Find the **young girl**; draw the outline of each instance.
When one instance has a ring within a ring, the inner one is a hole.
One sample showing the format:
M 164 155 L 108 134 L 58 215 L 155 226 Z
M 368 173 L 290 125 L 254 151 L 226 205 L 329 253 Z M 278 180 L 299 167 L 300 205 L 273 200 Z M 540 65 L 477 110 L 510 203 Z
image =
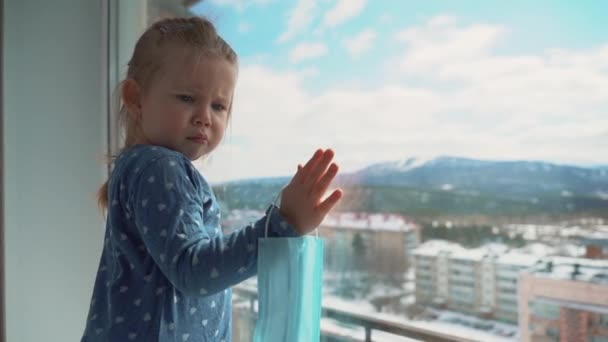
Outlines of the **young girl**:
M 139 39 L 129 64 L 127 75 L 121 86 L 122 105 L 120 112 L 126 126 L 125 146 L 115 160 L 111 175 L 99 192 L 100 203 L 107 212 L 106 233 L 86 326 L 82 341 L 231 341 L 231 287 L 257 273 L 257 239 L 264 236 L 266 218 L 269 218 L 269 236 L 284 237 L 304 235 L 314 230 L 343 195 L 339 189 L 321 201 L 338 169 L 331 150 L 318 150 L 304 166 L 299 165 L 294 177 L 281 193 L 280 207 L 270 205 L 260 220 L 229 235 L 222 234 L 218 203 L 208 182 L 194 167 L 192 162 L 211 153 L 221 141 L 232 110 L 233 96 L 237 74 L 237 55 L 207 20 L 195 17 L 163 20 L 152 25 Z

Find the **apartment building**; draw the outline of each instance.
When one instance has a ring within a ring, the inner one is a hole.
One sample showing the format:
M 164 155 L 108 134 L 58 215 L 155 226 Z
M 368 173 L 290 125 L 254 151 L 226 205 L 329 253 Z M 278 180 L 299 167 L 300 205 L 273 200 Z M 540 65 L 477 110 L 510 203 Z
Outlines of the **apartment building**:
M 424 243 L 413 252 L 416 281 L 416 302 L 423 305 L 432 305 L 482 317 L 494 318 L 511 323 L 517 323 L 517 289 L 518 277 L 521 272 L 538 262 L 540 258 L 539 251 L 534 252 L 521 250 L 510 250 L 507 246 L 500 244 L 489 244 L 478 248 L 468 249 L 451 242 L 439 240 L 433 240 Z
M 541 263 L 522 275 L 519 282 L 519 324 L 522 341 L 589 341 L 593 342 L 608 341 L 608 260 L 594 260 L 581 258 L 552 257 L 544 259 Z
M 526 270 L 532 267 L 540 261 L 540 257 L 535 255 L 518 251 L 511 251 L 498 257 L 495 268 L 496 295 L 495 304 L 494 317 L 499 320 L 514 324 L 517 324 L 518 318 L 518 280 L 521 273 Z

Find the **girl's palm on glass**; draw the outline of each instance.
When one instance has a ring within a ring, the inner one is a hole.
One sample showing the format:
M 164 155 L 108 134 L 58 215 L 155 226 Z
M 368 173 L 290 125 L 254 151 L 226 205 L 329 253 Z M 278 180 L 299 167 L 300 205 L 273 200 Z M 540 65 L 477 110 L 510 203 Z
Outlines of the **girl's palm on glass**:
M 331 162 L 334 156 L 334 152 L 330 149 L 324 150 L 318 149 L 311 159 L 302 167 L 298 164 L 298 171 L 287 186 L 282 191 L 280 207 L 279 212 L 297 231 L 299 235 L 304 235 L 318 227 L 328 213 L 338 202 L 342 196 L 342 191 L 338 189 L 334 190 L 331 195 L 321 202 L 322 198 L 326 192 L 331 182 L 337 174 L 339 168 L 337 164 Z

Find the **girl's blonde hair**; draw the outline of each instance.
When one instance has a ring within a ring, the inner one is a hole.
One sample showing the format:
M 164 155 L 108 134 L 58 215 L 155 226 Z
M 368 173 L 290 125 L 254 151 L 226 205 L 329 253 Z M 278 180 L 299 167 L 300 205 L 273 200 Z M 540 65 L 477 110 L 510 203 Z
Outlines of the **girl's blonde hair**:
M 148 87 L 151 81 L 167 59 L 167 55 L 171 48 L 178 47 L 192 48 L 193 52 L 207 56 L 224 58 L 236 67 L 238 63 L 236 53 L 219 35 L 214 26 L 209 20 L 199 17 L 189 17 L 185 18 L 169 18 L 158 21 L 149 27 L 138 40 L 135 46 L 133 54 L 129 62 L 125 79 L 133 79 L 143 91 Z M 134 145 L 136 136 L 137 120 L 127 109 L 121 98 L 118 102 L 118 118 L 120 126 L 125 130 L 125 143 L 118 153 Z M 108 181 L 105 181 L 98 191 L 97 196 L 98 204 L 104 215 L 108 205 Z M 113 155 L 107 157 L 107 164 L 112 164 L 117 156 Z M 122 94 L 123 79 L 118 86 L 119 94 Z M 232 107 L 232 102 L 229 109 L 229 119 Z

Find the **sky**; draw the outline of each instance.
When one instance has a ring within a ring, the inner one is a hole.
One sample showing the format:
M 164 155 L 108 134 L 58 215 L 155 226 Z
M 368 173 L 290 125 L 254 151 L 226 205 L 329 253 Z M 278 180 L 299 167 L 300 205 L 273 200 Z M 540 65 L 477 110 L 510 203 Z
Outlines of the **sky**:
M 411 157 L 430 158 L 447 155 L 488 160 L 532 160 L 581 165 L 608 164 L 608 36 L 608 1 L 506 1 L 304 0 L 204 0 L 190 9 L 195 13 L 209 18 L 239 55 L 239 71 L 232 119 L 223 144 L 198 167 L 212 184 L 237 179 L 293 175 L 299 164 L 304 164 L 317 148 L 333 148 L 341 173 L 352 172 L 377 162 L 403 160 Z

